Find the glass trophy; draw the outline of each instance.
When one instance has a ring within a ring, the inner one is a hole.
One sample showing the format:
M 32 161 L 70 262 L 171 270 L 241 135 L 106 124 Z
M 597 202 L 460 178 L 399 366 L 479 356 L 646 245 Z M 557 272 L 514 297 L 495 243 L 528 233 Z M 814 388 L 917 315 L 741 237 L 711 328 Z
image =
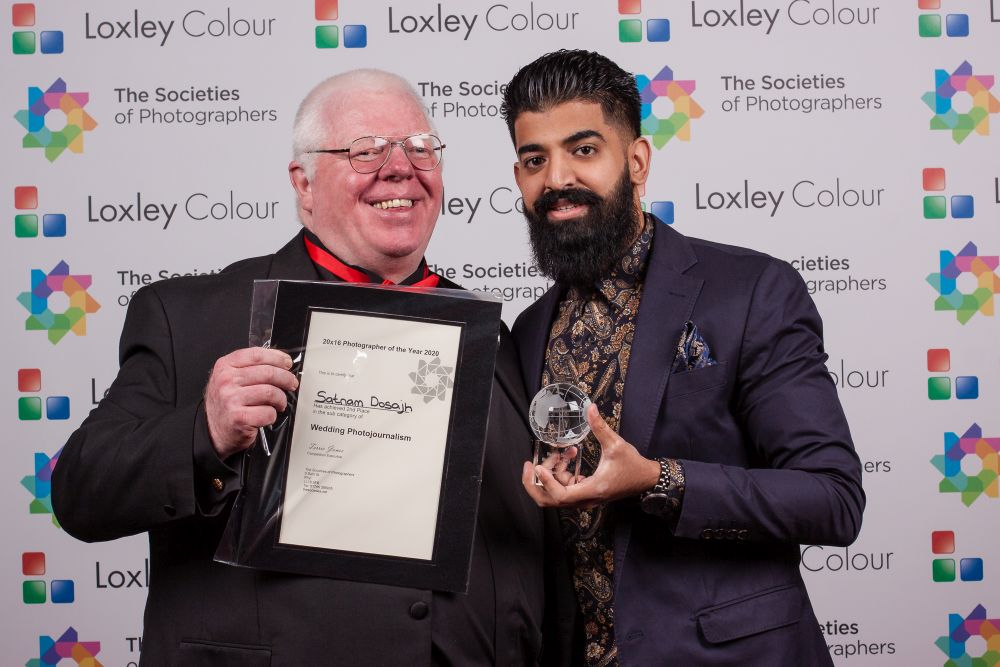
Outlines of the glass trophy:
M 556 478 L 566 485 L 574 484 L 579 476 L 581 455 L 578 445 L 591 431 L 586 415 L 587 410 L 591 403 L 590 398 L 573 383 L 555 383 L 542 388 L 534 397 L 529 407 L 529 423 L 536 437 L 533 465 L 542 465 L 552 470 Z M 536 485 L 541 485 L 536 476 L 534 480 Z

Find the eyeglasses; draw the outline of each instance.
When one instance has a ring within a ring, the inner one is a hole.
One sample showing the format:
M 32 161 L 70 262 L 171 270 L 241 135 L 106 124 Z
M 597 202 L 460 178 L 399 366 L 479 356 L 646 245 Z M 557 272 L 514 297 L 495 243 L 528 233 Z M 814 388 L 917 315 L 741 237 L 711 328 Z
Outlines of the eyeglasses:
M 361 137 L 353 141 L 348 148 L 336 149 L 322 149 L 307 151 L 309 153 L 347 154 L 352 167 L 356 172 L 364 174 L 377 172 L 388 160 L 394 146 L 400 146 L 412 166 L 417 170 L 428 171 L 432 170 L 440 163 L 442 152 L 445 147 L 437 136 L 424 133 L 409 136 L 395 142 L 387 137 L 375 136 Z

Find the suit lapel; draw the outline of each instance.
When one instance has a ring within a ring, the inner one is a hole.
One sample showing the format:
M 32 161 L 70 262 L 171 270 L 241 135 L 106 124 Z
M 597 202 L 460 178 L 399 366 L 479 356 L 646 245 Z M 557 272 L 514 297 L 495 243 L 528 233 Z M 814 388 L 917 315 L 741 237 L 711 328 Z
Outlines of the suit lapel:
M 274 255 L 267 275 L 268 279 L 304 280 L 315 281 L 322 279 L 311 259 L 307 254 L 304 243 L 304 230 L 301 231 Z
M 558 286 L 553 286 L 521 317 L 525 318 L 515 327 L 517 347 L 521 355 L 521 363 L 525 384 L 531 398 L 539 390 L 550 329 L 559 302 L 561 291 Z
M 698 261 L 693 249 L 683 236 L 664 224 L 658 222 L 649 259 L 624 390 L 620 435 L 645 456 L 649 446 L 659 409 L 668 383 L 676 345 L 685 322 L 690 319 L 693 308 L 704 281 L 682 274 Z

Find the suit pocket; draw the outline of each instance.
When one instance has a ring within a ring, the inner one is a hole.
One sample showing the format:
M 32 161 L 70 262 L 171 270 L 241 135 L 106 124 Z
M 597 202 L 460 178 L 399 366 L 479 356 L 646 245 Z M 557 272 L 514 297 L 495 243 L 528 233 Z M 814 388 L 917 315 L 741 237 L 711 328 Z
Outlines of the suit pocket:
M 697 613 L 697 620 L 702 633 L 708 642 L 715 644 L 734 640 L 797 623 L 802 617 L 804 598 L 803 592 L 798 585 L 793 584 L 788 586 L 769 590 L 736 600 L 704 609 Z
M 680 372 L 671 375 L 667 387 L 666 394 L 668 398 L 677 398 L 689 394 L 723 385 L 728 382 L 727 367 L 727 362 L 719 362 L 713 365 L 698 369 Z
M 179 644 L 178 664 L 193 667 L 270 667 L 271 661 L 271 649 L 267 646 L 222 643 L 203 640 L 181 640 Z

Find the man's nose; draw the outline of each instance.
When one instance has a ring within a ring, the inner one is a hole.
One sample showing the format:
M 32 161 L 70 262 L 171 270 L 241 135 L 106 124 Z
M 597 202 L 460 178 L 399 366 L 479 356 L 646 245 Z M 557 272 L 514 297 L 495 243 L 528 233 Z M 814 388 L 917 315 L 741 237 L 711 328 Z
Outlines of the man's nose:
M 412 177 L 414 169 L 405 153 L 404 149 L 399 145 L 392 145 L 388 158 L 386 162 L 379 171 L 380 178 L 405 178 Z
M 576 186 L 575 173 L 570 165 L 569 161 L 560 156 L 554 156 L 549 159 L 546 172 L 545 187 L 550 190 L 559 190 Z

